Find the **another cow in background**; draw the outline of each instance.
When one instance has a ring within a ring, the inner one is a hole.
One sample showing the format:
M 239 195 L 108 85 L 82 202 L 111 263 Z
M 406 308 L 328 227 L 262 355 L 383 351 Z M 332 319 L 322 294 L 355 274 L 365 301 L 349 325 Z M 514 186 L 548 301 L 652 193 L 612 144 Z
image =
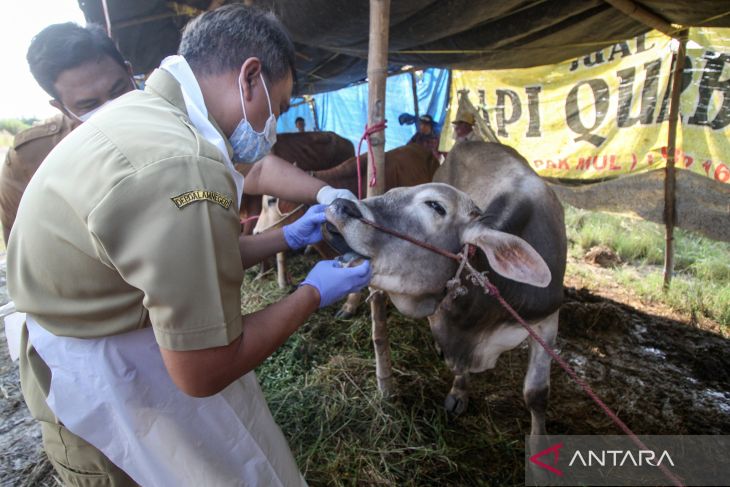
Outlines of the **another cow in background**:
M 348 139 L 344 138 L 333 132 L 303 132 L 299 133 L 287 133 L 277 134 L 277 140 L 272 149 L 271 153 L 285 160 L 295 164 L 304 171 L 317 171 L 331 168 L 355 155 L 354 146 Z
M 302 133 L 287 133 L 277 134 L 277 140 L 272 149 L 271 153 L 295 165 L 305 171 L 313 171 L 329 169 L 354 156 L 354 146 L 349 140 L 342 137 L 333 132 L 304 132 Z M 240 217 L 242 221 L 249 221 L 244 226 L 243 233 L 251 234 L 255 225 L 254 218 L 261 213 L 261 196 L 244 195 L 244 203 L 241 207 Z M 236 169 L 245 175 L 248 164 L 236 164 Z
M 430 151 L 414 143 L 385 152 L 385 190 L 397 187 L 412 186 L 429 182 L 439 167 L 439 162 Z M 305 206 L 268 196 L 263 196 L 262 201 L 262 209 L 254 234 L 295 221 L 305 210 Z M 353 157 L 328 170 L 314 172 L 313 176 L 336 188 L 347 189 L 358 195 L 357 160 Z M 338 317 L 348 317 L 353 315 L 360 301 L 358 294 L 349 298 L 338 314 Z M 360 160 L 360 193 L 365 195 L 367 191 L 367 167 L 369 163 L 367 155 L 361 155 Z M 281 258 L 277 257 L 279 268 L 278 277 L 280 286 L 286 286 L 285 273 Z M 335 255 L 324 246 L 316 246 L 324 258 L 331 258 Z

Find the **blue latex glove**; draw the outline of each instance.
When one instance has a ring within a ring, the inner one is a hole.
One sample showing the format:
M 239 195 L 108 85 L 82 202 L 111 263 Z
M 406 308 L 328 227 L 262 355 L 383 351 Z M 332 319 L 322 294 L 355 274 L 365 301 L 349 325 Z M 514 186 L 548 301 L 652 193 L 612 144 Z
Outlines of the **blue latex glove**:
M 340 263 L 334 260 L 319 261 L 300 285 L 309 285 L 317 289 L 320 295 L 320 308 L 325 307 L 341 299 L 350 293 L 358 291 L 364 287 L 370 282 L 371 276 L 370 261 L 366 260 L 358 266 L 352 267 L 341 267 Z
M 287 245 L 292 249 L 298 249 L 306 247 L 308 245 L 320 242 L 322 239 L 321 225 L 326 221 L 325 216 L 325 206 L 317 204 L 309 208 L 305 214 L 293 223 L 282 228 Z

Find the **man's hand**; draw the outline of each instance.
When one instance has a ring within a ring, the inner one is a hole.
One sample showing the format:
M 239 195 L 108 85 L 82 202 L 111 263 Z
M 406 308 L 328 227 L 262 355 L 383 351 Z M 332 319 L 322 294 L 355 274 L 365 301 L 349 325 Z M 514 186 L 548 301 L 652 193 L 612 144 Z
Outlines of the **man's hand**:
M 326 221 L 325 216 L 325 205 L 314 205 L 308 209 L 304 215 L 293 223 L 283 227 L 284 236 L 287 244 L 291 249 L 299 249 L 312 244 L 319 243 L 322 239 L 321 225 Z
M 325 205 L 331 204 L 334 200 L 339 198 L 348 199 L 354 201 L 358 201 L 358 198 L 350 191 L 346 189 L 337 189 L 330 186 L 324 186 L 318 191 L 317 195 L 317 199 L 318 203 Z
M 327 260 L 318 262 L 300 286 L 308 285 L 314 287 L 318 292 L 320 296 L 320 308 L 325 307 L 341 299 L 348 294 L 354 292 L 358 291 L 367 285 L 370 281 L 372 275 L 369 260 L 365 260 L 362 264 L 354 267 L 342 267 L 340 263 L 334 260 Z

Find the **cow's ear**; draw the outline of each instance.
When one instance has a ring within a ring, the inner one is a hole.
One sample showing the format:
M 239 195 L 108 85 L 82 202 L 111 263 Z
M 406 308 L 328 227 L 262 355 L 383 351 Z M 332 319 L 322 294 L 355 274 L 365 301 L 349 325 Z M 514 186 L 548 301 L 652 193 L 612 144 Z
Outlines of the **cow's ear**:
M 499 274 L 509 279 L 539 287 L 546 287 L 551 281 L 551 273 L 546 263 L 533 247 L 519 237 L 492 229 L 481 223 L 474 223 L 466 228 L 462 235 L 462 242 L 475 245 L 483 250 L 493 270 Z

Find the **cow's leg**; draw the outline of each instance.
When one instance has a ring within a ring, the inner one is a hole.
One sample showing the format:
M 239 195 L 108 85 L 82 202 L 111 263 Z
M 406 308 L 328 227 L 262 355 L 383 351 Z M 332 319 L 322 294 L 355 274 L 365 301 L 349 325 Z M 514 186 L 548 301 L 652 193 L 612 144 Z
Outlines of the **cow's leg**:
M 537 341 L 529 337 L 529 360 L 527 373 L 525 377 L 523 391 L 525 402 L 531 414 L 531 447 L 534 439 L 537 435 L 546 435 L 545 416 L 548 402 L 550 383 L 550 373 L 551 357 Z M 532 327 L 549 346 L 554 348 L 558 329 L 558 310 Z
M 347 300 L 337 312 L 334 318 L 341 319 L 348 319 L 355 315 L 356 311 L 362 300 L 362 293 L 358 292 L 348 294 Z
M 468 405 L 468 389 L 469 373 L 465 371 L 458 371 L 454 370 L 455 377 L 454 378 L 451 389 L 445 400 L 444 405 L 446 411 L 455 415 L 460 415 L 465 411 Z

